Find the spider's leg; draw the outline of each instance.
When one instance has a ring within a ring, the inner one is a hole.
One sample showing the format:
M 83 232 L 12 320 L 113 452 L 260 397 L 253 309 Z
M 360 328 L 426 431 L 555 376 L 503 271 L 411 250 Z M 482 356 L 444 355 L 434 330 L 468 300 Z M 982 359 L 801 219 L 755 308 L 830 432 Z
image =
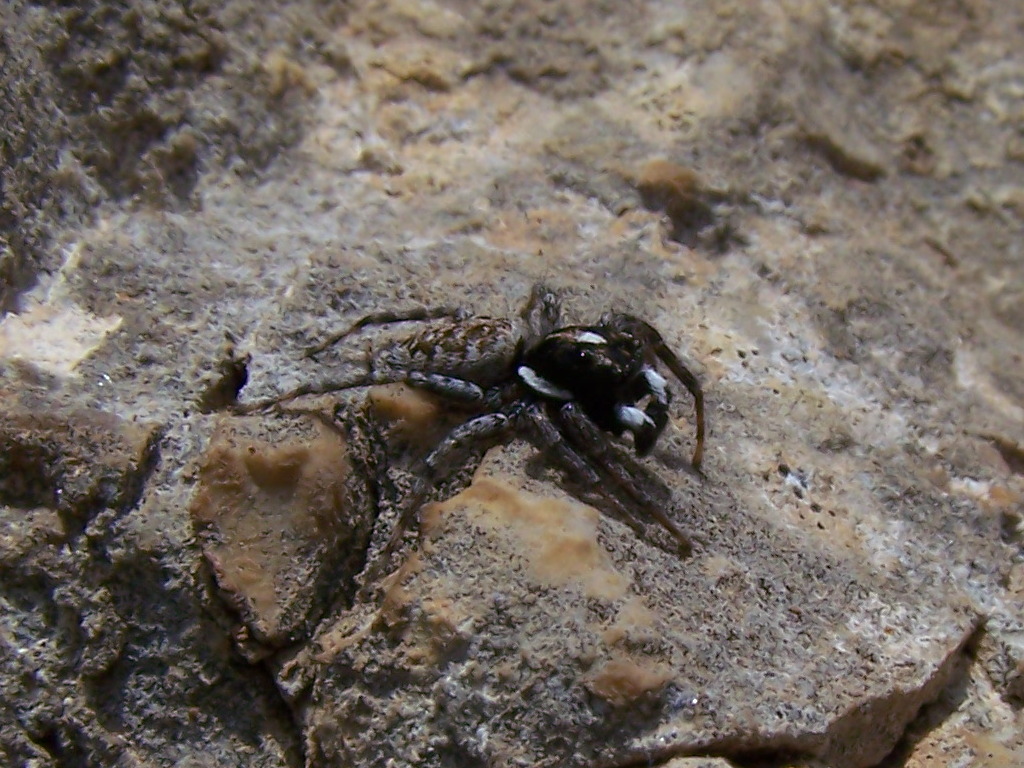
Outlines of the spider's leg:
M 387 310 L 369 314 L 356 321 L 343 330 L 330 335 L 323 341 L 303 351 L 303 356 L 308 358 L 313 357 L 352 334 L 368 326 L 405 322 L 424 321 L 450 317 L 458 318 L 463 317 L 465 313 L 462 309 L 453 307 L 417 307 L 401 311 Z
M 666 343 L 658 331 L 647 322 L 631 316 L 626 316 L 627 321 L 640 328 L 643 334 L 657 356 L 669 369 L 676 378 L 683 384 L 694 399 L 696 427 L 696 445 L 692 460 L 693 467 L 699 472 L 703 457 L 705 437 L 705 412 L 703 391 L 697 378 L 686 366 Z
M 557 417 L 568 439 L 588 456 L 605 474 L 610 480 L 639 506 L 653 517 L 678 543 L 682 552 L 687 556 L 692 550 L 692 542 L 665 513 L 663 509 L 665 502 L 654 497 L 638 482 L 638 478 L 623 465 L 622 458 L 612 447 L 607 438 L 583 413 L 575 403 L 569 402 L 557 410 Z
M 304 396 L 325 394 L 380 383 L 388 383 L 380 379 L 372 372 L 360 372 L 347 379 L 329 380 L 301 385 L 283 394 L 249 403 L 236 404 L 231 410 L 237 414 L 247 414 L 267 409 Z
M 391 535 L 378 554 L 374 563 L 368 564 L 362 577 L 364 588 L 369 587 L 373 579 L 388 563 L 392 554 L 399 545 L 427 496 L 439 480 L 443 479 L 453 471 L 471 450 L 492 444 L 508 433 L 514 424 L 514 418 L 504 413 L 487 413 L 469 420 L 454 429 L 424 458 L 414 474 L 414 486 L 405 499 Z
M 695 375 L 685 366 L 662 340 L 655 348 L 659 357 L 686 388 L 694 399 L 696 427 L 696 444 L 692 460 L 693 469 L 700 470 L 703 458 L 705 438 L 705 411 L 703 391 Z
M 589 488 L 600 488 L 605 482 L 598 471 L 570 445 L 545 413 L 539 408 L 531 407 L 524 414 L 524 426 L 528 431 L 531 442 L 539 449 L 547 453 L 580 485 Z M 614 509 L 614 513 L 622 519 L 628 521 L 632 519 L 630 511 L 615 496 L 602 496 Z
M 592 463 L 592 458 L 587 456 L 556 427 L 546 413 L 537 409 L 529 409 L 524 426 L 528 429 L 531 442 L 544 451 L 571 477 L 576 485 L 593 490 L 600 498 L 599 505 L 606 505 L 615 517 L 626 523 L 641 539 L 649 534 L 634 512 L 616 494 L 605 491 L 607 480 Z M 673 533 L 673 539 L 679 545 L 677 549 L 668 550 L 673 554 L 681 552 L 685 557 L 691 550 L 690 541 L 677 529 Z M 644 494 L 648 508 L 657 508 L 655 501 Z M 603 441 L 607 438 L 602 434 L 599 439 Z M 632 480 L 626 485 L 632 486 Z M 667 525 L 672 526 L 671 520 Z
M 429 392 L 454 402 L 471 406 L 483 403 L 485 396 L 485 392 L 479 385 L 466 380 L 434 373 L 413 371 L 405 377 L 405 381 L 409 386 Z
M 356 373 L 348 379 L 330 380 L 301 385 L 283 394 L 250 403 L 239 404 L 233 407 L 233 413 L 247 414 L 268 409 L 304 396 L 326 394 L 361 387 L 402 382 L 412 387 L 430 392 L 455 403 L 471 406 L 479 406 L 484 402 L 486 394 L 482 388 L 467 380 L 437 374 L 414 371 L 404 374 L 394 372 L 369 370 Z

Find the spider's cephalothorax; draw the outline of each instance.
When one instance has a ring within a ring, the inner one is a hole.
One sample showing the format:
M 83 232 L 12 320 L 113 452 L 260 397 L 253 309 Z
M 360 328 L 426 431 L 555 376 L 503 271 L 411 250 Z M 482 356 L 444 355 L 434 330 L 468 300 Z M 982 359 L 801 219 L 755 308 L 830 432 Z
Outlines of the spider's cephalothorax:
M 418 309 L 408 312 L 383 312 L 365 317 L 307 352 L 312 356 L 366 326 L 409 321 L 436 321 L 421 332 L 383 347 L 371 356 L 368 368 L 351 377 L 302 386 L 276 398 L 236 407 L 239 412 L 251 412 L 306 395 L 329 393 L 360 386 L 398 382 L 430 391 L 476 414 L 454 429 L 423 461 L 418 480 L 385 551 L 390 550 L 435 482 L 451 471 L 465 450 L 519 432 L 543 449 L 587 488 L 596 489 L 617 511 L 625 513 L 622 496 L 656 518 L 686 550 L 690 543 L 632 470 L 625 468 L 598 430 L 618 436 L 630 432 L 638 456 L 648 455 L 668 423 L 671 394 L 667 380 L 658 370 L 659 361 L 684 385 L 696 402 L 696 445 L 691 463 L 698 471 L 702 460 L 705 429 L 703 395 L 700 384 L 649 323 L 628 314 L 606 314 L 597 325 L 558 327 L 558 296 L 542 286 L 535 286 L 525 309 L 516 319 L 470 317 L 461 311 Z
M 642 457 L 650 452 L 667 423 L 671 394 L 666 380 L 657 370 L 657 360 L 661 359 L 687 388 L 694 398 L 697 417 L 697 444 L 693 459 L 693 466 L 699 469 L 702 460 L 704 429 L 703 394 L 696 379 L 671 351 L 654 328 L 640 319 L 624 314 L 609 314 L 596 326 L 571 326 L 550 332 L 525 353 L 518 371 L 525 384 L 539 394 L 552 400 L 577 401 L 586 415 L 603 429 L 617 435 L 627 431 L 633 434 L 636 452 Z M 648 402 L 643 410 L 637 405 L 645 398 Z

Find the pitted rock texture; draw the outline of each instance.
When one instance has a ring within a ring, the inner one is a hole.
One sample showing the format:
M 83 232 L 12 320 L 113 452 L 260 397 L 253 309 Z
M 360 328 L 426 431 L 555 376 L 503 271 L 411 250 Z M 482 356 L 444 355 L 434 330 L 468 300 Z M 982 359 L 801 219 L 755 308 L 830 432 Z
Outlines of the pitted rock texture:
M 18 0 L 0 9 L 0 172 L 0 360 L 0 651 L 0 747 L 11 765 L 275 766 L 891 766 L 1016 765 L 1024 762 L 1024 536 L 1024 259 L 1023 13 L 1016 3 L 720 2 L 573 3 L 398 0 L 349 4 L 94 2 L 68 7 Z M 407 323 L 368 328 L 311 358 L 302 351 L 368 313 L 445 305 L 497 317 L 515 314 L 537 280 L 563 292 L 565 323 L 594 322 L 609 308 L 645 317 L 698 372 L 707 394 L 709 433 L 703 474 L 688 470 L 693 431 L 688 399 L 676 384 L 670 429 L 636 473 L 695 544 L 681 559 L 654 518 L 620 519 L 604 497 L 517 436 L 450 469 L 382 572 L 355 573 L 382 554 L 422 458 L 466 411 L 398 388 L 298 399 L 281 412 L 234 416 L 229 405 L 363 372 L 375 349 L 411 331 Z
M 812 543 L 815 532 L 802 532 L 776 515 L 773 503 L 742 490 L 692 488 L 684 501 L 686 522 L 708 545 L 684 560 L 636 537 L 632 529 L 580 504 L 521 491 L 485 475 L 459 495 L 424 512 L 422 547 L 392 576 L 379 605 L 360 606 L 316 639 L 318 669 L 308 705 L 311 745 L 325 764 L 366 764 L 382 753 L 411 764 L 593 765 L 680 755 L 777 751 L 840 766 L 873 766 L 892 750 L 916 712 L 949 682 L 980 622 L 963 593 L 931 575 L 923 561 L 879 567 L 857 542 L 840 542 L 830 551 Z M 423 711 L 450 724 L 444 735 L 422 728 L 411 711 Z M 825 696 L 815 681 L 846 680 Z M 505 465 L 505 455 L 490 457 L 486 467 Z M 865 515 L 885 517 L 885 511 L 864 506 Z M 905 649 L 917 647 L 912 662 Z
M 190 512 L 204 543 L 204 553 L 227 600 L 243 617 L 243 632 L 251 632 L 253 637 L 239 637 L 239 644 L 257 657 L 270 651 L 251 648 L 247 641 L 273 649 L 285 646 L 308 634 L 328 605 L 347 591 L 345 586 L 362 567 L 372 517 L 371 496 L 363 473 L 354 473 L 345 437 L 308 416 L 304 420 L 234 419 L 219 425 L 205 454 Z

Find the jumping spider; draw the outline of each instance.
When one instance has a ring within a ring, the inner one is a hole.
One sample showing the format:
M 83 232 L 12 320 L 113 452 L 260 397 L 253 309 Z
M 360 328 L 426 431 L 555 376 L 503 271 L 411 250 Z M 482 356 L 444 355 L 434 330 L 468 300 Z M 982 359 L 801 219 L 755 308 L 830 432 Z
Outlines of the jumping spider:
M 305 352 L 311 357 L 366 326 L 411 321 L 437 322 L 370 355 L 368 369 L 346 379 L 334 379 L 303 385 L 272 399 L 237 406 L 235 411 L 249 413 L 308 395 L 325 394 L 357 387 L 400 382 L 430 392 L 475 415 L 452 430 L 423 460 L 416 482 L 382 555 L 391 553 L 434 484 L 449 475 L 467 452 L 519 433 L 548 453 L 578 482 L 595 491 L 629 521 L 622 496 L 655 518 L 686 553 L 691 549 L 689 540 L 663 510 L 665 502 L 652 496 L 635 470 L 609 444 L 602 431 L 618 436 L 630 432 L 637 456 L 647 456 L 667 425 L 672 394 L 666 379 L 657 369 L 659 360 L 682 384 L 695 400 L 696 442 L 691 465 L 699 471 L 703 456 L 705 429 L 703 393 L 698 381 L 650 324 L 629 314 L 606 313 L 595 326 L 559 326 L 559 298 L 554 292 L 537 284 L 519 317 L 508 319 L 469 316 L 448 308 L 372 313 Z

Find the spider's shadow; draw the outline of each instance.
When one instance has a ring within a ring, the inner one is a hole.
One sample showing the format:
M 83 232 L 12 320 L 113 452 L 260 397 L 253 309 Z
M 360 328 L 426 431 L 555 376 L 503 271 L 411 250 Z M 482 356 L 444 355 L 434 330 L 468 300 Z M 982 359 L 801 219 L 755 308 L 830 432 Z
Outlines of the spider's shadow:
M 656 519 L 660 515 L 671 517 L 678 504 L 670 487 L 654 472 L 634 457 L 625 444 L 607 443 L 605 451 L 620 470 L 619 478 L 606 477 L 602 472 L 603 483 L 594 484 L 578 476 L 551 451 L 535 445 L 535 452 L 527 459 L 525 469 L 528 476 L 539 481 L 552 481 L 574 498 L 597 509 L 602 513 L 626 525 L 641 539 L 673 556 L 688 555 L 691 547 L 671 535 Z M 679 466 L 698 478 L 701 474 L 687 461 L 683 461 Z M 623 493 L 617 485 L 627 485 L 624 479 L 628 482 L 629 493 Z M 674 455 L 671 463 L 676 463 Z
M 659 464 L 674 472 L 685 472 L 695 480 L 699 481 L 704 478 L 704 472 L 694 467 L 691 461 L 684 451 L 682 442 L 673 440 L 667 445 L 658 445 L 649 456 Z M 654 476 L 648 468 L 642 467 L 643 471 Z M 626 453 L 627 459 L 635 461 L 630 455 Z M 655 482 L 661 482 L 656 477 Z
M 383 506 L 399 509 L 398 516 L 384 523 L 391 532 L 389 538 L 381 539 L 382 530 L 373 537 L 383 542 L 363 576 L 366 586 L 389 567 L 407 532 L 419 531 L 418 518 L 424 504 L 431 500 L 449 498 L 468 486 L 488 449 L 510 444 L 514 439 L 525 439 L 534 452 L 526 459 L 525 472 L 534 479 L 554 482 L 573 497 L 628 526 L 638 538 L 676 558 L 691 552 L 691 540 L 676 527 L 672 512 L 679 508 L 670 489 L 658 476 L 629 453 L 626 446 L 610 443 L 606 435 L 579 413 L 566 415 L 557 409 L 534 406 L 518 409 L 502 429 L 481 430 L 472 426 L 479 420 L 472 418 L 456 427 L 429 456 L 405 464 L 399 472 L 407 481 L 395 484 L 394 462 L 383 462 L 376 480 Z M 480 419 L 494 419 L 496 414 L 484 414 Z

